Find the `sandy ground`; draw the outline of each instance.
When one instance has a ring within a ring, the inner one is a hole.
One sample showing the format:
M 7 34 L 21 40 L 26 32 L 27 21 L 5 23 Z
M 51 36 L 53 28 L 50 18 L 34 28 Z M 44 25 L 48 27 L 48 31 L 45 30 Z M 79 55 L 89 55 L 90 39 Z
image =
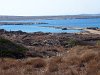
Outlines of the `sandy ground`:
M 100 34 L 100 31 L 89 29 L 83 29 L 86 31 L 93 34 Z

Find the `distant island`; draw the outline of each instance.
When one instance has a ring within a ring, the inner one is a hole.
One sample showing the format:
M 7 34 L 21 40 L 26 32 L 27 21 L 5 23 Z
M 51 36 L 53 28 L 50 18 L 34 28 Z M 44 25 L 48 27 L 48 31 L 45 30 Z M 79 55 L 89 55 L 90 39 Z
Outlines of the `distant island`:
M 47 24 L 49 23 L 41 22 L 0 22 L 0 25 L 27 25 L 40 24 Z
M 82 19 L 95 18 L 100 18 L 100 14 L 82 14 L 78 15 L 66 15 L 52 16 L 6 16 L 8 15 L 5 16 L 1 15 L 0 18 L 0 20 L 32 20 L 45 19 L 50 19 L 48 20 L 52 19 L 50 20 L 55 19 Z

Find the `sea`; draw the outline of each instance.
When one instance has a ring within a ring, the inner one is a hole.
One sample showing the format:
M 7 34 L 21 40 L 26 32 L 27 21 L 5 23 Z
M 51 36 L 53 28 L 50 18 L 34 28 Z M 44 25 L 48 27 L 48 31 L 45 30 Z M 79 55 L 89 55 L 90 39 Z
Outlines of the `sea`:
M 42 32 L 49 33 L 47 32 L 56 33 L 64 33 L 62 32 L 72 33 L 83 32 L 83 30 L 74 29 L 64 30 L 63 30 L 59 28 L 53 28 L 56 27 L 67 27 L 72 28 L 70 27 L 75 28 L 83 28 L 92 27 L 96 27 L 100 28 L 100 18 L 91 18 L 87 19 L 50 19 L 42 20 L 44 19 L 36 20 L 27 20 L 13 21 L 8 20 L 10 21 L 0 21 L 1 22 L 38 22 L 36 23 L 40 22 L 43 23 L 47 23 L 45 24 L 40 24 L 26 25 L 0 25 L 0 29 L 4 29 L 8 31 L 17 31 L 21 30 L 21 31 L 29 33 L 38 32 Z

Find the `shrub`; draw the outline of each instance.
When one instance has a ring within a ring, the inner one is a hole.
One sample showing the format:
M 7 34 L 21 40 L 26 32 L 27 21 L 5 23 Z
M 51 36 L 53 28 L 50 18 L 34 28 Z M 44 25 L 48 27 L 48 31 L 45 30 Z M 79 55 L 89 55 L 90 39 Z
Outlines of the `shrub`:
M 33 65 L 34 68 L 45 68 L 46 66 L 46 61 L 45 61 L 42 59 L 35 59 Z
M 76 55 L 71 55 L 73 56 L 68 56 L 66 60 L 65 61 L 67 65 L 75 65 L 78 64 L 76 65 L 80 64 L 80 57 Z
M 55 56 L 57 57 L 52 57 L 50 61 L 53 63 L 59 64 L 63 62 L 62 57 L 61 57 Z
M 57 64 L 55 63 L 49 63 L 48 66 L 48 70 L 46 71 L 50 72 L 54 72 L 59 71 L 59 68 Z
M 100 46 L 100 41 L 99 39 L 96 43 L 97 46 Z
M 46 61 L 44 59 L 40 58 L 36 58 L 25 62 L 25 65 L 32 65 L 34 69 L 35 68 L 42 68 L 46 67 Z
M 81 56 L 81 61 L 84 62 L 88 62 L 94 59 L 95 59 L 95 58 L 97 54 L 98 53 L 93 52 L 95 51 L 89 50 L 87 51 L 83 54 Z
M 27 49 L 25 47 L 21 46 L 18 45 L 6 39 L 0 38 L 0 57 L 7 57 L 20 58 L 25 57 L 25 53 Z
M 72 47 L 73 46 L 77 45 L 78 44 L 77 40 L 73 39 L 75 38 L 70 38 L 68 41 L 68 45 Z

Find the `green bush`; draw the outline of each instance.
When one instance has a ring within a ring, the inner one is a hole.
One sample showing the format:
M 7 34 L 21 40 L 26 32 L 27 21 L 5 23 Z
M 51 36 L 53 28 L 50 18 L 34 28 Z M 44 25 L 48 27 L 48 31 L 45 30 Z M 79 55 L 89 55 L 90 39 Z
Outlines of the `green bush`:
M 27 49 L 25 47 L 21 46 L 18 45 L 6 39 L 0 38 L 0 57 L 7 57 L 20 58 L 25 57 L 25 53 Z
M 70 38 L 68 41 L 68 45 L 72 47 L 73 46 L 77 45 L 78 43 L 78 41 L 73 38 Z
M 97 46 L 100 46 L 100 41 L 99 39 L 96 43 Z

